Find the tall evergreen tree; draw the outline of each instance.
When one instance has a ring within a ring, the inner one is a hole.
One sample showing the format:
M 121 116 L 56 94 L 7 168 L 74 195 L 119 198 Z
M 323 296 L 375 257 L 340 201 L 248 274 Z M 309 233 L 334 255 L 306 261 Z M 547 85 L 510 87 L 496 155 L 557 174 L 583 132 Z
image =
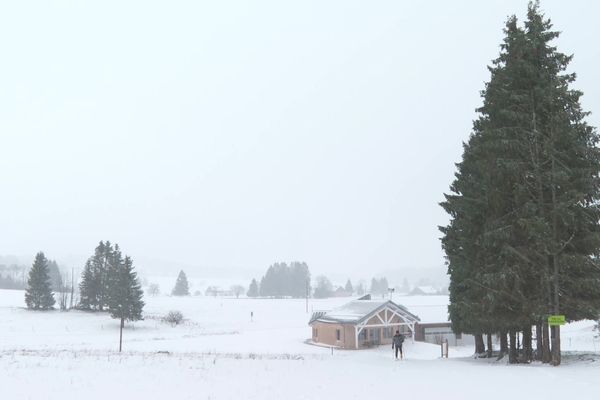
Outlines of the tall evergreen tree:
M 29 309 L 40 310 L 47 310 L 53 308 L 55 301 L 52 291 L 48 267 L 48 262 L 43 252 L 38 252 L 35 259 L 29 274 L 25 296 L 25 303 Z
M 185 275 L 184 271 L 180 271 L 180 272 L 177 278 L 176 283 L 172 291 L 172 295 L 177 296 L 188 296 L 190 295 L 189 290 L 189 286 L 186 274 Z
M 531 327 L 535 324 L 543 361 L 549 361 L 549 336 L 546 322 L 548 315 L 563 313 L 571 320 L 594 317 L 600 310 L 600 277 L 597 259 L 600 248 L 600 210 L 597 205 L 600 194 L 600 157 L 597 132 L 585 122 L 586 115 L 579 103 L 581 92 L 569 88 L 576 75 L 564 73 L 571 58 L 559 52 L 549 43 L 559 35 L 551 30 L 552 24 L 540 13 L 538 2 L 530 3 L 524 28 L 518 27 L 516 17 L 511 17 L 507 22 L 501 54 L 490 69 L 491 78 L 482 94 L 484 100 L 470 138 L 464 149 L 463 160 L 458 166 L 455 180 L 442 206 L 451 216 L 451 223 L 442 229 L 450 279 L 450 315 L 454 330 L 477 334 L 499 332 L 505 339 L 507 331 L 510 339 L 509 361 L 517 362 L 516 336 L 519 331 L 523 334 L 524 360 L 531 359 Z M 552 363 L 560 365 L 560 332 L 557 326 L 552 333 Z
M 97 306 L 97 302 L 98 296 L 96 292 L 97 288 L 95 284 L 94 279 L 91 260 L 88 260 L 85 265 L 84 269 L 82 273 L 81 281 L 79 285 L 80 298 L 79 307 L 83 309 L 88 310 L 95 309 Z
M 142 319 L 142 313 L 144 305 L 143 296 L 143 291 L 134 271 L 132 259 L 127 256 L 123 259 L 120 252 L 116 251 L 113 256 L 111 270 L 111 276 L 110 289 L 108 297 L 108 308 L 110 313 L 113 318 L 120 319 L 120 328 L 119 351 L 122 349 L 122 333 L 125 321 L 134 321 Z
M 252 279 L 251 283 L 248 290 L 247 295 L 248 297 L 252 297 L 252 298 L 260 296 L 259 295 L 259 291 L 258 284 L 256 280 L 257 279 Z
M 108 301 L 110 285 L 110 264 L 115 250 L 109 241 L 104 242 L 100 241 L 94 252 L 94 255 L 88 259 L 82 273 L 82 281 L 80 285 L 80 308 L 102 311 L 108 305 Z
M 308 266 L 305 262 L 290 262 L 288 277 L 287 288 L 285 295 L 290 296 L 296 298 L 301 298 L 305 297 L 308 291 L 310 291 L 310 274 Z

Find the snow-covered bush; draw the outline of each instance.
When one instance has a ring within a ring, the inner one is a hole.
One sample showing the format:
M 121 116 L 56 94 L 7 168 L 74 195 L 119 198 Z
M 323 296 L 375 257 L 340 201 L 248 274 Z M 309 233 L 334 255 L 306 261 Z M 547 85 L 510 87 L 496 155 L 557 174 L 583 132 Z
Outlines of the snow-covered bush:
M 180 311 L 172 310 L 174 311 L 170 311 L 163 317 L 163 321 L 172 325 L 173 326 L 179 325 L 183 320 L 183 315 Z

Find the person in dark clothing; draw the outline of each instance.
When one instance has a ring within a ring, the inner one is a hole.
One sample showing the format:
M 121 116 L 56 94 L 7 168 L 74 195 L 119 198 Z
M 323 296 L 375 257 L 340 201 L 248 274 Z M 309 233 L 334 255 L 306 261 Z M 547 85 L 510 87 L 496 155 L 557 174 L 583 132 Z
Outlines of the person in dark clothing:
M 398 359 L 398 355 L 399 353 L 402 360 L 403 356 L 403 352 L 402 347 L 404 340 L 404 336 L 400 334 L 401 333 L 397 330 L 392 340 L 392 349 L 395 349 L 395 358 Z

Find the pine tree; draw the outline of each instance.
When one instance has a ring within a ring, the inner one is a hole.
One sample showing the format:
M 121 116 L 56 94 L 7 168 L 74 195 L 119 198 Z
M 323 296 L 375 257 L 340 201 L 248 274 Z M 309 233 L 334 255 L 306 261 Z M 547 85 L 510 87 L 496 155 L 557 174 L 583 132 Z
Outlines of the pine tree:
M 58 265 L 55 260 L 50 260 L 48 264 L 49 275 L 51 283 L 51 287 L 54 292 L 58 292 L 63 286 L 63 282 L 60 270 Z
M 389 285 L 387 280 L 388 279 L 384 277 L 380 279 L 379 284 L 379 289 L 382 296 L 382 297 L 388 294 Z
M 82 281 L 80 285 L 80 308 L 102 311 L 108 304 L 108 299 L 110 287 L 110 278 L 109 273 L 110 261 L 113 256 L 114 249 L 109 241 L 104 242 L 100 241 L 99 245 L 95 248 L 94 255 L 89 258 L 82 273 Z
M 450 279 L 450 317 L 455 331 L 480 335 L 499 331 L 502 338 L 510 337 L 509 361 L 517 362 L 516 336 L 519 331 L 523 334 L 524 360 L 531 359 L 532 324 L 536 326 L 543 361 L 549 361 L 549 336 L 546 321 L 548 314 L 564 313 L 569 321 L 592 317 L 600 312 L 600 286 L 593 283 L 600 281 L 600 269 L 595 257 L 600 247 L 600 210 L 597 205 L 600 194 L 600 154 L 596 145 L 599 139 L 596 131 L 584 122 L 586 115 L 579 104 L 580 92 L 569 88 L 576 75 L 564 73 L 571 58 L 559 52 L 549 44 L 558 34 L 540 12 L 538 2 L 530 3 L 524 29 L 519 27 L 514 16 L 507 21 L 501 54 L 490 69 L 491 78 L 482 94 L 484 101 L 463 154 L 451 191 L 442 205 L 451 217 L 450 225 L 441 229 L 444 235 L 442 243 L 447 256 Z M 552 363 L 560 364 L 560 330 L 553 327 Z
M 305 262 L 291 262 L 287 272 L 287 289 L 284 294 L 285 295 L 295 298 L 304 298 L 306 295 L 308 285 L 310 291 L 310 274 L 308 266 Z
M 188 296 L 190 295 L 188 281 L 186 275 L 183 271 L 182 271 L 181 270 L 177 278 L 176 283 L 172 291 L 172 295 L 175 296 Z
M 97 300 L 98 296 L 96 291 L 97 289 L 95 284 L 94 279 L 91 260 L 88 260 L 85 265 L 84 269 L 82 273 L 82 277 L 79 286 L 80 297 L 79 308 L 89 310 L 96 308 L 97 304 Z
M 55 301 L 52 291 L 48 267 L 48 262 L 43 252 L 39 252 L 36 256 L 32 267 L 29 273 L 28 284 L 25 295 L 25 303 L 29 309 L 40 310 L 47 310 L 53 308 Z
M 379 286 L 379 282 L 376 278 L 372 278 L 371 282 L 370 291 L 372 295 L 380 294 L 381 291 Z
M 260 296 L 259 295 L 259 291 L 258 284 L 256 280 L 257 279 L 252 279 L 251 283 L 248 290 L 247 295 L 248 297 L 252 297 L 252 298 Z
M 356 288 L 356 294 L 359 296 L 361 296 L 365 294 L 365 288 L 363 282 L 359 282 Z
M 137 278 L 137 274 L 133 269 L 133 263 L 131 258 L 127 256 L 123 261 L 120 252 L 116 251 L 113 256 L 111 268 L 110 290 L 108 297 L 108 307 L 111 317 L 116 319 L 120 319 L 120 328 L 119 351 L 122 349 L 122 333 L 125 321 L 134 321 L 142 319 L 142 313 L 144 305 L 143 296 L 143 291 Z
M 350 279 L 348 279 L 345 286 L 345 291 L 348 293 L 352 294 L 354 291 L 353 292 L 353 287 L 351 283 Z

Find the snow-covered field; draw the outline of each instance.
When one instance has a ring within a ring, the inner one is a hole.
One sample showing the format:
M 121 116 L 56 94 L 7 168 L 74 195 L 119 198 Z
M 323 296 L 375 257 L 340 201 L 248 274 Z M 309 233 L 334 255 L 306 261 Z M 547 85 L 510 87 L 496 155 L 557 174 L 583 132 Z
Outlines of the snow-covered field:
M 304 300 L 239 299 L 199 297 L 178 298 L 166 296 L 146 297 L 145 320 L 128 325 L 124 333 L 124 353 L 118 354 L 118 323 L 105 314 L 94 314 L 75 311 L 32 312 L 23 309 L 23 291 L 0 290 L 0 392 L 5 399 L 103 399 L 107 398 L 152 399 L 315 399 L 327 398 L 361 399 L 414 396 L 449 399 L 562 398 L 575 394 L 581 399 L 594 398 L 600 387 L 600 340 L 594 339 L 591 322 L 572 324 L 563 329 L 563 343 L 566 350 L 563 366 L 556 368 L 538 364 L 510 366 L 504 362 L 471 359 L 472 348 L 451 348 L 450 359 L 439 359 L 439 347 L 423 343 L 406 342 L 406 360 L 395 362 L 388 346 L 362 351 L 336 351 L 304 343 L 310 334 Z M 398 297 L 394 300 L 405 305 L 428 322 L 445 317 L 446 296 Z M 159 319 L 170 310 L 180 310 L 187 320 L 181 325 L 173 328 Z M 349 299 L 330 299 L 322 301 L 310 300 L 309 309 L 328 309 L 344 303 Z

